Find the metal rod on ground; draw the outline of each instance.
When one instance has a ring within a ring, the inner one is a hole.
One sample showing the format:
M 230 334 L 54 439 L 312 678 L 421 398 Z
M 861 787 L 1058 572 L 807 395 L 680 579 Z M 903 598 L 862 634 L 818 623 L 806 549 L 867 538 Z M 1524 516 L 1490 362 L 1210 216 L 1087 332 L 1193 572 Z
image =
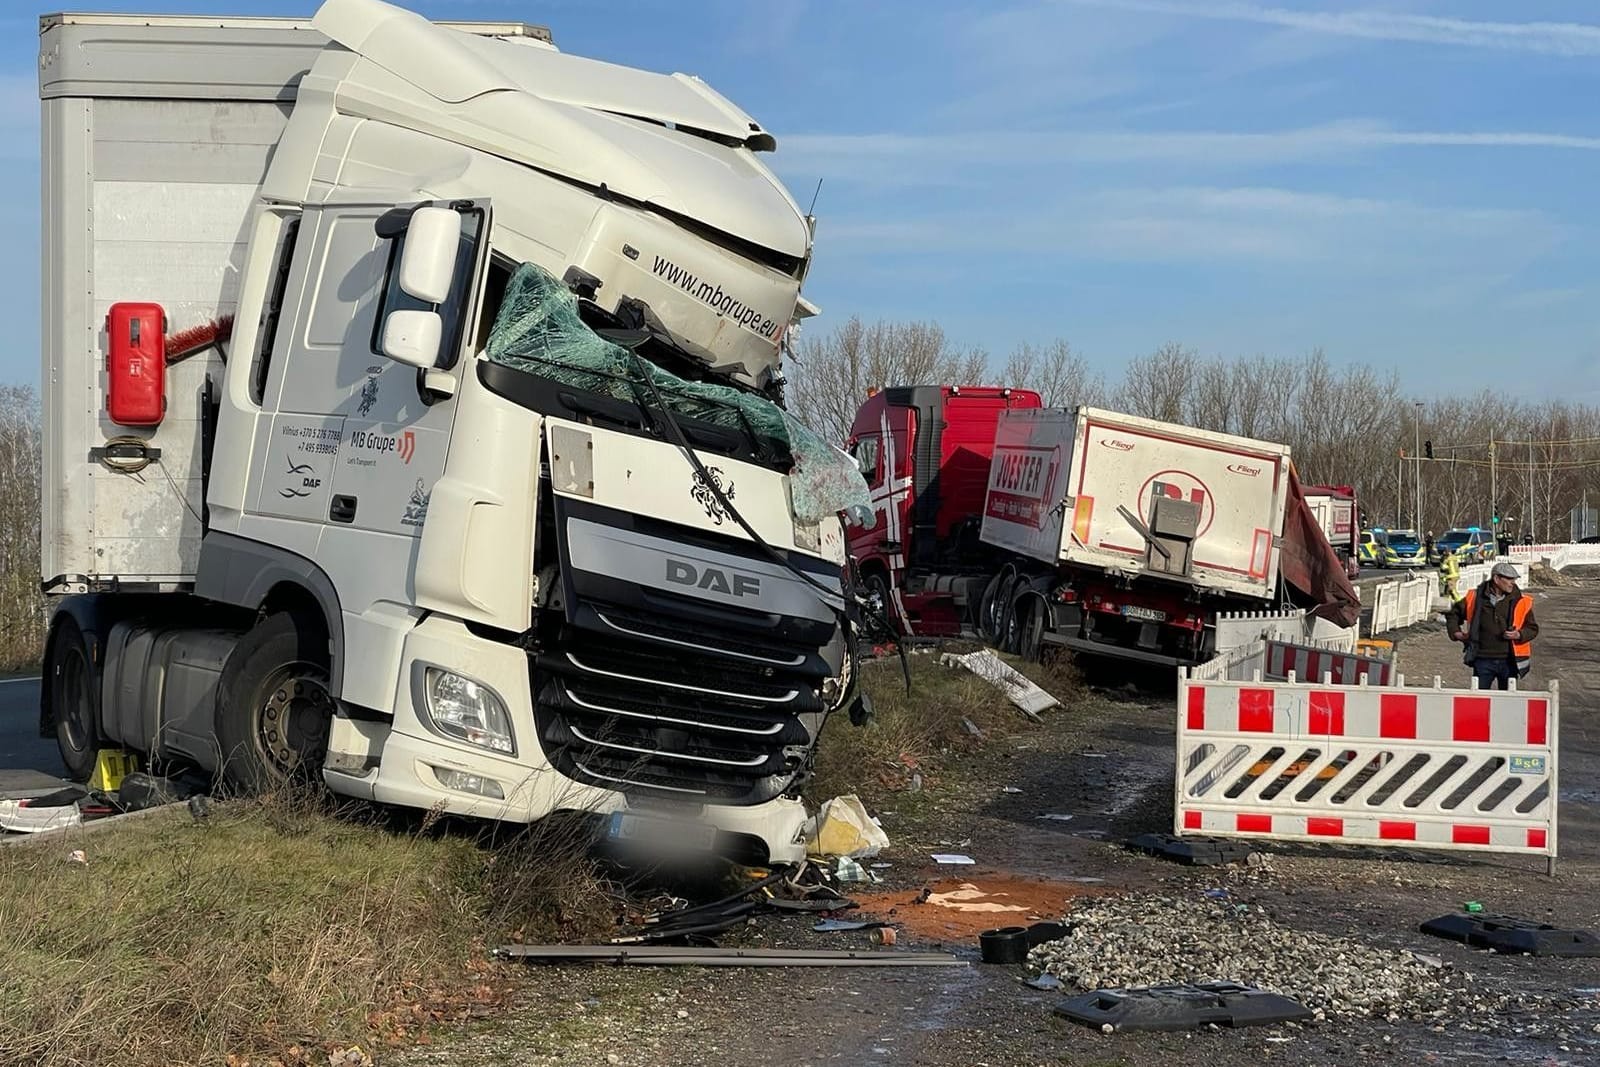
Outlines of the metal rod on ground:
M 919 952 L 737 948 L 615 947 L 592 945 L 506 945 L 495 950 L 495 955 L 508 959 L 550 963 L 581 962 L 644 965 L 723 966 L 766 967 L 785 966 L 962 966 L 967 962 L 945 953 Z

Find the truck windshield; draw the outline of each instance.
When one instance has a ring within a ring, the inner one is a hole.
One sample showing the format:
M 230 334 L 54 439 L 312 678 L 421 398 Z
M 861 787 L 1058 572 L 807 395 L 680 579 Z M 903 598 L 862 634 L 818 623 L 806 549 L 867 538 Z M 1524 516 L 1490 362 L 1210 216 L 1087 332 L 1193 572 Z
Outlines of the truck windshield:
M 487 337 L 485 354 L 490 361 L 600 398 L 625 402 L 648 412 L 656 405 L 656 393 L 673 415 L 743 435 L 770 466 L 788 467 L 795 514 L 804 521 L 815 521 L 853 507 L 866 507 L 870 498 L 856 462 L 763 396 L 728 385 L 686 379 L 598 335 L 581 317 L 576 296 L 563 284 L 534 263 L 523 263 L 510 274 Z

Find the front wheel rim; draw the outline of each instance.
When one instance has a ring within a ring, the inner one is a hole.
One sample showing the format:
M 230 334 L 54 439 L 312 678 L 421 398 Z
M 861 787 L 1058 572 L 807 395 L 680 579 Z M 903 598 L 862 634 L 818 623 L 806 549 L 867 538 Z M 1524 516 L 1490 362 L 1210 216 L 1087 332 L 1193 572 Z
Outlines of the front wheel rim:
M 256 742 L 275 773 L 288 777 L 320 765 L 326 750 L 335 705 L 322 670 L 309 663 L 295 663 L 280 668 L 271 675 L 263 686 L 256 717 Z

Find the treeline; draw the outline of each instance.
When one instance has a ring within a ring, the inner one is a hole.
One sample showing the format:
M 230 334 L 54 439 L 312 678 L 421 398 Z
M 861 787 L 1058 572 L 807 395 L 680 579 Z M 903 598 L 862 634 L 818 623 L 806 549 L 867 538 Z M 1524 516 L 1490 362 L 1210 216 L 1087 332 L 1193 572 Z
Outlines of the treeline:
M 37 396 L 30 387 L 0 385 L 0 673 L 34 666 L 42 651 L 43 600 L 39 592 L 40 507 L 40 426 Z
M 949 383 L 1002 385 L 1037 390 L 1048 406 L 1102 405 L 1128 413 L 1287 444 L 1304 483 L 1354 486 L 1370 520 L 1376 524 L 1417 525 L 1436 534 L 1455 525 L 1489 525 L 1497 508 L 1512 534 L 1562 542 L 1572 536 L 1571 513 L 1588 496 L 1590 508 L 1600 508 L 1600 409 L 1556 400 L 1531 404 L 1484 391 L 1472 394 L 1413 396 L 1402 391 L 1396 373 L 1361 364 L 1333 365 L 1320 349 L 1301 357 L 1207 358 L 1177 343 L 1129 360 L 1114 380 L 1099 374 L 1064 340 L 1018 347 L 1003 361 L 951 345 L 933 323 L 863 323 L 853 318 L 829 333 L 802 336 L 787 367 L 789 405 L 802 419 L 837 442 L 846 438 L 852 416 L 871 388 L 887 385 Z M 1434 459 L 1417 459 L 1417 441 L 1432 442 Z M 1416 482 L 1420 471 L 1423 493 L 1421 519 L 1415 515 Z

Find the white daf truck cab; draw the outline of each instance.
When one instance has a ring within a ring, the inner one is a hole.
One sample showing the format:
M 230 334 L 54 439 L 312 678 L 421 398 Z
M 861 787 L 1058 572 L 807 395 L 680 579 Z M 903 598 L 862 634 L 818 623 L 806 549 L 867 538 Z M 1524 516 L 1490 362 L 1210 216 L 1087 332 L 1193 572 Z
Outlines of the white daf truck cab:
M 543 30 L 517 24 L 436 24 L 376 0 L 328 0 L 311 20 L 65 15 L 42 18 L 43 185 L 44 589 L 54 596 L 40 721 L 72 771 L 85 775 L 103 747 L 200 768 L 243 791 L 310 774 L 340 795 L 513 822 L 584 811 L 625 839 L 691 826 L 694 844 L 768 863 L 803 855 L 801 789 L 826 715 L 859 705 L 839 511 L 866 498 L 852 464 L 781 411 L 781 358 L 811 256 L 813 225 L 760 159 L 775 138 L 695 77 L 649 73 L 560 53 Z

